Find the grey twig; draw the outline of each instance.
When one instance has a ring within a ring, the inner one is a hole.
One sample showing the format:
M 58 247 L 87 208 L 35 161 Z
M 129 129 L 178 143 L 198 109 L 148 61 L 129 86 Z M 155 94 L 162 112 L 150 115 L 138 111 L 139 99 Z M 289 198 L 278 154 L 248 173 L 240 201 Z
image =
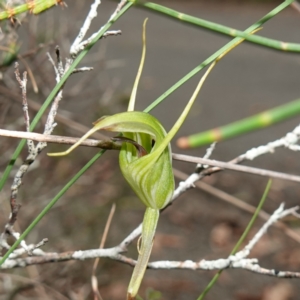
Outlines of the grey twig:
M 76 57 L 78 55 L 80 47 L 81 47 L 80 44 L 85 36 L 87 32 L 90 27 L 92 20 L 97 17 L 97 9 L 101 2 L 100 0 L 95 0 L 93 4 L 92 4 L 89 12 L 79 32 L 70 49 L 70 53 L 72 57 Z
M 70 54 L 72 58 L 72 59 L 76 58 L 79 53 L 85 49 L 98 34 L 101 30 L 102 30 L 103 26 L 96 32 L 91 35 L 90 37 L 85 40 L 82 39 L 85 37 L 87 31 L 90 27 L 92 21 L 97 15 L 97 9 L 101 2 L 100 0 L 95 0 L 93 4 L 92 3 L 91 8 L 78 35 L 70 48 Z M 126 4 L 127 0 L 121 0 L 117 7 L 113 13 L 110 17 L 107 23 L 114 19 L 114 18 L 118 12 L 122 9 L 122 7 Z M 104 33 L 102 37 L 113 36 L 121 34 L 121 30 L 116 30 L 114 31 L 108 31 Z
M 298 143 L 300 138 L 300 124 L 294 130 L 286 134 L 285 137 L 279 139 L 275 141 L 271 142 L 266 145 L 261 146 L 254 148 L 239 156 L 230 161 L 229 160 L 230 165 L 240 163 L 245 160 L 252 160 L 261 155 L 272 153 L 274 152 L 276 148 L 281 147 L 285 147 L 291 150 L 298 151 L 299 147 Z M 175 191 L 173 195 L 173 201 L 180 195 L 186 191 L 194 187 L 195 182 L 199 181 L 204 177 L 223 170 L 222 166 L 214 166 L 213 161 L 212 162 L 212 167 L 206 168 L 196 168 L 195 172 L 188 177 L 185 181 L 180 182 L 178 187 Z M 199 161 L 198 164 L 199 167 Z
M 27 85 L 27 72 L 24 72 L 23 75 L 23 79 L 21 79 L 19 69 L 19 65 L 16 61 L 15 66 L 15 75 L 18 82 L 21 90 L 22 92 L 22 104 L 23 108 L 24 118 L 26 129 L 26 131 L 29 131 L 30 123 L 30 119 L 28 111 L 27 95 L 26 91 Z
M 288 180 L 298 182 L 300 182 L 300 176 L 292 175 L 279 172 L 272 171 L 258 168 L 251 167 L 239 165 L 229 162 L 230 163 L 213 160 L 196 157 L 191 156 L 187 155 L 177 154 L 173 153 L 172 155 L 173 159 L 192 163 L 203 164 L 212 166 L 217 167 L 223 169 L 227 169 L 235 171 L 243 172 L 267 177 Z
M 148 268 L 157 269 L 177 269 L 200 270 L 219 270 L 232 268 L 233 269 L 244 269 L 256 273 L 281 278 L 300 278 L 300 272 L 280 271 L 263 268 L 258 264 L 258 259 L 254 258 L 247 258 L 253 248 L 259 241 L 261 237 L 265 234 L 269 227 L 280 219 L 290 214 L 299 216 L 296 212 L 299 207 L 295 207 L 284 210 L 284 206 L 282 204 L 272 215 L 270 218 L 243 250 L 225 259 L 219 259 L 210 261 L 202 259 L 198 263 L 190 260 L 182 261 L 161 261 L 151 262 L 148 264 Z M 11 257 L 0 267 L 3 269 L 8 269 L 52 262 L 57 262 L 73 260 L 81 260 L 92 259 L 102 257 L 108 258 L 119 261 L 134 266 L 137 262 L 133 259 L 120 254 L 127 251 L 127 246 L 136 238 L 140 235 L 141 225 L 140 225 L 117 246 L 112 248 L 104 249 L 96 249 L 72 251 L 61 253 L 46 253 L 35 248 L 32 252 L 34 256 L 32 257 L 20 258 L 15 258 L 17 255 Z
M 222 200 L 251 214 L 252 214 L 256 211 L 256 207 L 245 202 L 246 201 L 241 200 L 234 196 L 225 192 L 206 183 L 198 180 L 197 182 L 194 182 L 195 187 L 196 187 L 207 193 L 216 197 Z M 300 234 L 288 227 L 284 222 L 279 221 L 273 225 L 280 229 L 289 237 L 298 243 L 300 243 Z M 190 178 L 190 176 L 181 171 L 177 170 L 178 169 L 173 168 L 174 176 L 180 180 L 185 181 Z M 270 214 L 263 210 L 261 210 L 258 215 L 262 220 L 266 221 L 270 218 Z
M 267 177 L 276 178 L 293 181 L 300 182 L 300 176 L 277 172 L 264 169 L 256 168 L 245 166 L 237 165 L 231 162 L 228 163 L 219 161 L 185 155 L 172 153 L 172 159 L 179 160 L 204 165 L 208 165 L 216 167 L 222 169 L 226 169 L 254 174 Z M 48 142 L 63 143 L 69 144 L 73 141 L 79 140 L 66 137 L 58 137 L 44 136 L 36 134 L 32 134 L 32 139 L 37 140 L 47 140 Z M 0 130 L 0 135 L 4 135 L 14 137 L 26 137 L 31 138 L 31 134 L 25 134 L 21 132 L 13 132 L 9 135 L 6 130 Z M 101 141 L 95 142 L 95 140 L 88 140 L 83 141 L 82 145 L 94 147 L 99 147 L 102 143 Z M 190 180 L 191 183 L 187 188 L 193 187 L 194 182 L 200 179 L 202 172 L 200 174 L 196 173 L 192 174 L 192 178 Z M 52 132 L 44 134 L 48 135 Z M 203 171 L 205 172 L 210 169 L 208 169 Z M 112 146 L 115 144 L 111 144 Z
M 27 171 L 29 167 L 34 160 L 35 154 L 35 146 L 32 140 L 27 139 L 27 143 L 28 149 L 29 154 L 17 172 L 12 183 L 11 188 L 10 202 L 11 212 L 8 221 L 5 226 L 5 228 L 0 238 L 0 249 L 4 248 L 9 249 L 7 241 L 8 236 L 13 236 L 16 240 L 19 238 L 20 234 L 14 230 L 14 225 L 17 219 L 18 213 L 21 205 L 17 203 L 17 197 L 19 188 L 22 183 L 22 178 Z M 27 74 L 25 71 L 23 74 L 23 78 L 21 78 L 20 73 L 18 67 L 18 63 L 15 66 L 15 71 L 16 79 L 19 83 L 22 94 L 22 101 L 24 117 L 26 129 L 28 133 L 30 129 L 30 119 L 28 111 L 27 94 Z M 22 240 L 21 245 L 27 252 L 28 250 L 25 242 Z
M 16 138 L 25 139 L 29 139 L 40 142 L 51 143 L 63 144 L 72 145 L 76 143 L 79 139 L 80 138 L 66 137 L 58 136 L 54 135 L 42 134 L 30 132 L 15 131 L 0 129 L 0 136 L 12 137 Z M 118 150 L 122 149 L 121 148 L 120 144 L 116 143 L 109 139 L 103 140 L 88 139 L 84 141 L 83 141 L 81 145 L 83 146 L 96 147 L 103 149 Z

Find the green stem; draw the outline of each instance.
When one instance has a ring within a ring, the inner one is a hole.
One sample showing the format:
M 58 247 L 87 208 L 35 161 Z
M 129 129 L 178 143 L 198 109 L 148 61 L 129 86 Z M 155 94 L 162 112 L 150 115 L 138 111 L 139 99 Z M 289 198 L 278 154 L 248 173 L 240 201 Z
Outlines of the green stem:
M 177 140 L 177 145 L 182 148 L 192 148 L 201 146 L 209 144 L 213 142 L 227 139 L 252 131 L 269 126 L 276 123 L 300 114 L 300 98 L 289 103 L 279 106 L 275 108 L 229 124 L 224 126 L 219 127 L 203 132 L 185 137 L 182 137 Z
M 88 47 L 81 52 L 76 58 L 67 71 L 61 79 L 59 83 L 58 82 L 47 98 L 37 114 L 33 120 L 30 127 L 30 131 L 34 131 L 33 130 L 48 107 L 56 95 L 65 83 L 68 78 L 76 67 L 89 51 L 102 36 L 112 25 L 115 21 L 123 15 L 133 4 L 128 2 L 118 13 L 115 18 L 106 24 L 92 41 Z M 10 161 L 4 172 L 2 177 L 0 181 L 0 191 L 1 191 L 8 177 L 15 162 L 22 150 L 27 140 L 21 140 Z
M 48 1 L 50 0 L 37 0 L 33 1 L 30 1 L 33 3 L 25 3 L 15 7 L 11 8 L 5 10 L 0 12 L 0 21 L 6 19 L 11 18 L 19 14 L 29 11 L 31 12 L 31 11 L 35 14 L 41 13 L 42 12 L 52 7 L 58 3 L 63 1 L 54 0 Z
M 191 16 L 169 8 L 155 3 L 150 2 L 138 1 L 134 2 L 145 8 L 161 13 L 170 17 L 177 20 L 198 26 L 226 35 L 233 37 L 238 37 L 243 38 L 249 42 L 255 43 L 259 45 L 281 51 L 300 52 L 300 43 L 288 43 L 256 35 L 250 35 L 242 31 L 229 27 L 216 23 L 195 17 Z M 289 5 L 295 0 L 289 0 Z
M 230 255 L 234 255 L 237 251 L 245 239 L 253 225 L 258 216 L 259 212 L 260 212 L 269 192 L 269 191 L 271 187 L 272 181 L 273 180 L 269 179 L 263 195 L 248 225 L 240 238 L 234 248 L 231 252 Z M 205 296 L 213 286 L 216 282 L 220 276 L 223 270 L 220 270 L 213 278 L 202 293 L 197 299 L 198 300 L 203 300 Z
M 148 207 L 145 213 L 142 228 L 142 232 L 141 239 L 142 237 L 141 246 L 139 252 L 139 256 L 130 281 L 128 288 L 128 292 L 127 299 L 135 299 L 145 272 L 147 267 L 153 244 L 153 241 L 158 221 L 159 217 L 159 210 Z
M 27 11 L 29 10 L 28 5 L 29 4 L 23 4 L 16 7 L 12 8 L 8 10 L 2 11 L 0 13 L 0 20 L 4 20 L 10 18 L 12 18 L 14 16 Z
M 228 43 L 212 55 L 191 71 L 185 76 L 165 92 L 150 105 L 143 111 L 149 112 L 155 107 L 160 104 L 163 100 L 169 96 L 177 89 L 195 75 L 199 72 L 205 67 L 212 62 L 219 56 L 224 52 L 233 46 L 236 42 L 241 40 L 242 38 L 237 37 Z M 245 30 L 244 33 L 250 34 L 254 30 L 262 26 L 262 25 L 288 6 L 294 1 L 289 0 L 284 2 L 271 11 L 258 21 Z

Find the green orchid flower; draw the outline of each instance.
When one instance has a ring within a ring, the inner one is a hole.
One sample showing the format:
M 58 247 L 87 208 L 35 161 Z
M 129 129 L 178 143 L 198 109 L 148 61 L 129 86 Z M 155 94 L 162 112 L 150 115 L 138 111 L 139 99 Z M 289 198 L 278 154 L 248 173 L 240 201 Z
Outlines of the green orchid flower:
M 127 112 L 119 113 L 112 116 L 104 117 L 95 122 L 93 128 L 89 131 L 74 145 L 64 152 L 47 154 L 51 156 L 66 155 L 77 147 L 86 139 L 95 132 L 99 130 L 104 130 L 122 133 L 122 136 L 114 138 L 114 140 L 122 143 L 119 158 L 120 169 L 124 177 L 134 191 L 147 208 L 143 219 L 141 241 L 138 251 L 139 255 L 128 288 L 127 299 L 135 299 L 137 294 L 147 266 L 151 252 L 155 233 L 159 217 L 159 212 L 171 201 L 174 190 L 174 177 L 172 169 L 171 149 L 170 142 L 181 126 L 192 106 L 206 78 L 219 59 L 225 55 L 225 53 L 216 60 L 208 69 L 201 79 L 192 96 L 181 115 L 168 134 L 159 121 L 150 114 L 142 112 L 134 111 L 137 87 L 141 75 L 146 53 L 145 40 L 145 33 L 146 19 L 143 26 L 143 50 L 140 65 L 131 96 Z

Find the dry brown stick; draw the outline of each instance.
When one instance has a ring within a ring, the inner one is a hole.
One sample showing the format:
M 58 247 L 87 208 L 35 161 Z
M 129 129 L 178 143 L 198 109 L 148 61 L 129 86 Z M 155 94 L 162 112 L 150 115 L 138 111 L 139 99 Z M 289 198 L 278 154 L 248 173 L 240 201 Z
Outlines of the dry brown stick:
M 204 182 L 199 181 L 195 183 L 196 187 L 210 194 L 239 208 L 252 214 L 256 211 L 256 207 L 244 202 L 236 197 L 235 197 Z M 300 235 L 296 232 L 289 228 L 286 224 L 279 220 L 274 226 L 284 231 L 284 233 L 292 239 L 299 243 L 300 243 Z M 175 177 L 181 180 L 186 180 L 189 176 L 183 172 L 174 168 L 173 169 Z M 258 213 L 260 218 L 266 221 L 270 218 L 270 214 L 262 210 Z
M 300 12 L 300 4 L 298 2 L 294 1 L 295 2 L 291 3 L 291 7 L 293 7 L 299 14 Z
M 95 259 L 93 266 L 91 280 L 92 288 L 94 295 L 94 299 L 97 300 L 103 300 L 99 291 L 98 286 L 98 281 L 95 273 L 100 260 L 100 258 L 99 257 Z M 115 202 L 112 206 L 111 210 L 109 215 L 105 226 L 104 231 L 100 244 L 99 249 L 103 249 L 107 238 L 108 233 L 111 223 L 113 216 L 115 212 L 116 207 Z

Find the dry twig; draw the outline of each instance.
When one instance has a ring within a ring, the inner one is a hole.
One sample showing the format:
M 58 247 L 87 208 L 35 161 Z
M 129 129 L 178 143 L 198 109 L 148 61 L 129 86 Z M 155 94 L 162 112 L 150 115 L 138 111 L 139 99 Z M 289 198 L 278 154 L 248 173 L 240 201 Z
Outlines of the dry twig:
M 296 212 L 300 207 L 295 207 L 288 209 L 284 209 L 284 205 L 282 203 L 279 208 L 274 212 L 268 220 L 257 233 L 242 250 L 233 255 L 232 255 L 225 259 L 219 259 L 210 261 L 202 259 L 198 262 L 188 260 L 186 261 L 160 261 L 149 263 L 147 267 L 155 269 L 177 269 L 200 270 L 218 270 L 234 268 L 235 269 L 244 269 L 256 273 L 281 278 L 300 278 L 300 272 L 280 271 L 272 269 L 268 269 L 261 267 L 258 263 L 258 259 L 254 258 L 247 258 L 253 248 L 272 225 L 280 219 L 292 214 L 299 219 L 300 215 Z M 61 253 L 45 253 L 38 249 L 33 250 L 33 255 L 38 255 L 38 256 L 22 258 L 9 259 L 0 267 L 3 269 L 8 269 L 52 262 L 59 262 L 73 260 L 83 260 L 104 257 L 119 261 L 134 266 L 136 261 L 121 254 L 122 253 L 127 251 L 127 246 L 136 238 L 140 235 L 141 225 L 129 235 L 116 247 L 105 249 L 96 249 L 77 251 L 72 251 Z

